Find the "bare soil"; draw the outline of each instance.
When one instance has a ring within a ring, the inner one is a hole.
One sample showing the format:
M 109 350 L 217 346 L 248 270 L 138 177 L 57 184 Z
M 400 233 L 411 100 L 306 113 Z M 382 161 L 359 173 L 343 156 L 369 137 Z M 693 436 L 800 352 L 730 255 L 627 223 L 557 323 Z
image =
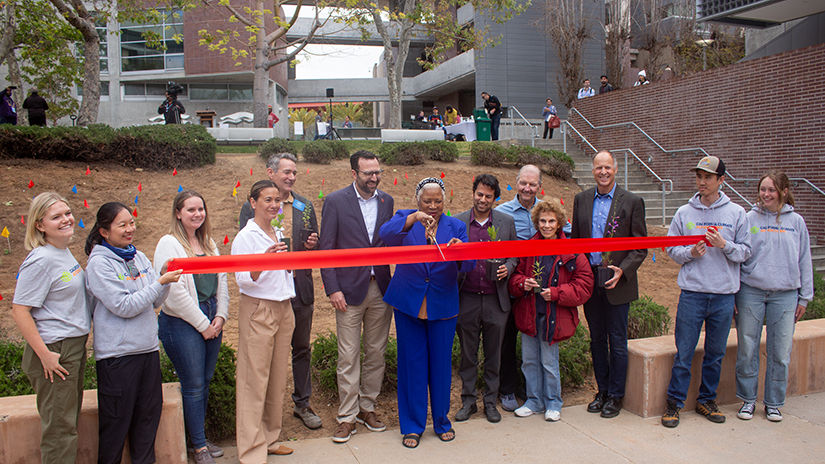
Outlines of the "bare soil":
M 27 220 L 29 202 L 33 196 L 44 191 L 57 191 L 68 198 L 78 224 L 82 221 L 87 230 L 94 223 L 96 210 L 107 201 L 119 201 L 137 209 L 138 228 L 134 244 L 151 259 L 158 240 L 169 231 L 173 198 L 180 188 L 198 190 L 206 200 L 214 237 L 222 254 L 229 254 L 231 242 L 238 230 L 238 215 L 248 190 L 255 181 L 265 178 L 265 162 L 255 154 L 219 154 L 215 164 L 198 168 L 151 172 L 104 164 L 89 166 L 90 174 L 86 174 L 87 165 L 71 162 L 50 162 L 35 160 L 0 160 L 0 229 L 7 227 L 10 234 L 8 242 L 0 236 L 0 289 L 0 334 L 20 338 L 10 315 L 17 271 L 27 253 L 23 246 L 25 226 L 20 219 Z M 472 179 L 476 174 L 489 173 L 497 176 L 502 184 L 502 201 L 511 200 L 515 194 L 515 169 L 472 166 L 466 158 L 454 163 L 428 163 L 417 167 L 386 166 L 380 188 L 394 197 L 396 208 L 414 208 L 413 194 L 416 181 L 428 176 L 443 176 L 449 194 L 446 209 L 455 214 L 472 207 Z M 640 291 L 668 308 L 674 319 L 679 293 L 675 280 L 679 268 L 661 249 L 652 250 L 639 271 Z M 300 163 L 296 192 L 311 198 L 316 211 L 322 211 L 323 201 L 319 193 L 330 193 L 352 183 L 348 159 L 327 165 Z M 316 431 L 307 430 L 292 414 L 292 402 L 285 399 L 282 440 L 329 437 L 336 427 L 338 397 L 321 394 L 315 382 L 311 404 L 322 419 L 324 426 Z M 316 295 L 313 336 L 335 330 L 334 311 L 324 291 L 318 270 L 314 272 Z M 542 197 L 556 197 L 562 199 L 568 214 L 572 214 L 573 198 L 581 189 L 574 183 L 545 178 Z M 234 275 L 230 274 L 230 317 L 225 327 L 224 342 L 237 347 L 237 317 L 239 294 Z M 398 427 L 396 394 L 381 393 L 377 412 L 389 427 Z M 565 405 L 583 404 L 589 401 L 595 390 L 592 377 L 584 387 L 563 390 Z M 83 248 L 87 233 L 78 226 L 70 248 L 81 264 L 86 262 Z M 454 373 L 452 385 L 452 416 L 460 406 L 460 380 Z M 664 235 L 666 231 L 663 227 L 649 226 L 649 235 Z M 290 369 L 287 392 L 291 393 L 292 378 Z M 237 198 L 232 196 L 233 188 L 239 183 Z

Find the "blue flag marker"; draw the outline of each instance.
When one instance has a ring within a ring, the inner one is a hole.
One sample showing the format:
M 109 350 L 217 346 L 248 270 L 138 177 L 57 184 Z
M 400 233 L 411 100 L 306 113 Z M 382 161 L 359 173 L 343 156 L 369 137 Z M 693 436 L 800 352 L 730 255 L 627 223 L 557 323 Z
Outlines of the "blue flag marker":
M 497 197 L 495 201 L 500 201 L 501 197 L 499 197 L 501 196 Z
M 138 203 L 138 195 L 136 195 L 134 202 L 137 206 Z
M 81 218 L 78 223 L 78 226 L 81 228 L 85 229 L 85 226 Z
M 507 191 L 511 191 L 512 189 L 511 185 L 509 183 L 507 186 Z
M 655 250 L 652 254 L 652 262 L 656 263 L 656 259 Z
M 181 192 L 183 190 L 182 185 L 179 185 L 178 192 Z
M 77 189 L 76 185 L 74 185 L 71 190 L 72 192 L 76 194 L 77 193 Z

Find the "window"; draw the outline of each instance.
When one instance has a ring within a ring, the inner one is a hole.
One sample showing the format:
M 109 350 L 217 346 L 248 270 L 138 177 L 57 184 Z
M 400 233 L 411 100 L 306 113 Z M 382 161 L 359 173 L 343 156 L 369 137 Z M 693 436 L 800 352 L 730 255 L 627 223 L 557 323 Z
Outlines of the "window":
M 109 81 L 100 81 L 100 95 L 101 99 L 108 99 L 109 95 Z M 78 97 L 83 97 L 82 86 L 77 84 L 76 89 Z
M 161 100 L 165 98 L 166 84 L 125 83 L 123 86 L 123 94 L 126 100 Z M 184 89 L 177 97 L 181 99 L 186 99 L 188 88 L 187 84 L 181 84 Z
M 253 101 L 253 85 L 237 84 L 191 84 L 189 94 L 190 100 L 213 100 L 228 101 Z
M 100 73 L 105 74 L 109 74 L 108 63 L 108 28 L 106 24 L 99 25 L 96 20 L 96 28 L 99 38 L 99 53 Z M 107 96 L 108 94 L 108 87 L 107 89 Z
M 182 40 L 183 28 L 183 10 L 169 10 L 159 9 L 160 14 L 160 23 L 151 25 L 125 22 L 121 25 L 121 72 L 152 71 L 177 70 L 184 68 L 184 45 Z M 159 38 L 167 50 L 161 50 L 148 46 L 146 38 L 146 33 Z

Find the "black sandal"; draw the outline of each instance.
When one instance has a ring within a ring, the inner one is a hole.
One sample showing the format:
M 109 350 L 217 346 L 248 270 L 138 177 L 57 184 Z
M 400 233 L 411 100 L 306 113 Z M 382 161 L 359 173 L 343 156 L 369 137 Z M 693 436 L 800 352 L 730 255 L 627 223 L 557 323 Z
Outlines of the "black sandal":
M 406 447 L 411 449 L 416 448 L 419 444 L 421 436 L 418 434 L 411 433 L 403 436 L 402 441 L 402 445 Z M 411 446 L 406 443 L 407 440 L 413 440 L 415 444 Z
M 444 442 L 448 442 L 454 440 L 456 435 L 455 430 L 452 428 L 446 432 L 439 434 L 437 434 L 440 440 Z M 447 433 L 452 433 L 452 437 L 450 438 L 444 438 L 444 435 L 449 434 Z

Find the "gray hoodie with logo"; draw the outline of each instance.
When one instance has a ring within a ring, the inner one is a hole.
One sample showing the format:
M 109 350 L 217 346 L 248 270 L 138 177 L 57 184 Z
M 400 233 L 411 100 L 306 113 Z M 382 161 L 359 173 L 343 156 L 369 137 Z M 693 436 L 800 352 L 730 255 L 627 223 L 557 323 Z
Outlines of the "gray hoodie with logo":
M 750 225 L 750 232 L 753 248 L 753 255 L 741 265 L 741 281 L 751 287 L 767 291 L 778 291 L 799 290 L 798 305 L 806 306 L 814 296 L 813 275 L 809 233 L 804 219 L 794 211 L 792 206 L 784 204 L 777 219 L 777 214 L 755 205 L 747 215 Z
M 716 227 L 726 242 L 724 250 L 708 246 L 705 255 L 695 259 L 691 254 L 692 245 L 669 247 L 666 252 L 676 262 L 682 265 L 678 275 L 677 283 L 682 290 L 715 294 L 735 294 L 740 288 L 740 264 L 749 258 L 752 252 L 747 215 L 742 207 L 732 202 L 724 192 L 719 191 L 720 197 L 709 207 L 702 204 L 701 197 L 698 193 L 691 198 L 688 203 L 679 208 L 674 216 L 667 236 L 698 235 L 705 235 L 709 227 Z
M 163 286 L 158 281 L 158 277 L 150 261 L 142 252 L 138 251 L 133 261 L 139 275 L 134 277 L 126 261 L 104 246 L 98 245 L 93 248 L 88 260 L 86 271 L 86 282 L 89 292 L 92 296 L 95 359 L 100 360 L 115 357 L 148 353 L 159 350 L 158 325 L 155 308 L 160 307 L 170 292 L 170 285 Z

